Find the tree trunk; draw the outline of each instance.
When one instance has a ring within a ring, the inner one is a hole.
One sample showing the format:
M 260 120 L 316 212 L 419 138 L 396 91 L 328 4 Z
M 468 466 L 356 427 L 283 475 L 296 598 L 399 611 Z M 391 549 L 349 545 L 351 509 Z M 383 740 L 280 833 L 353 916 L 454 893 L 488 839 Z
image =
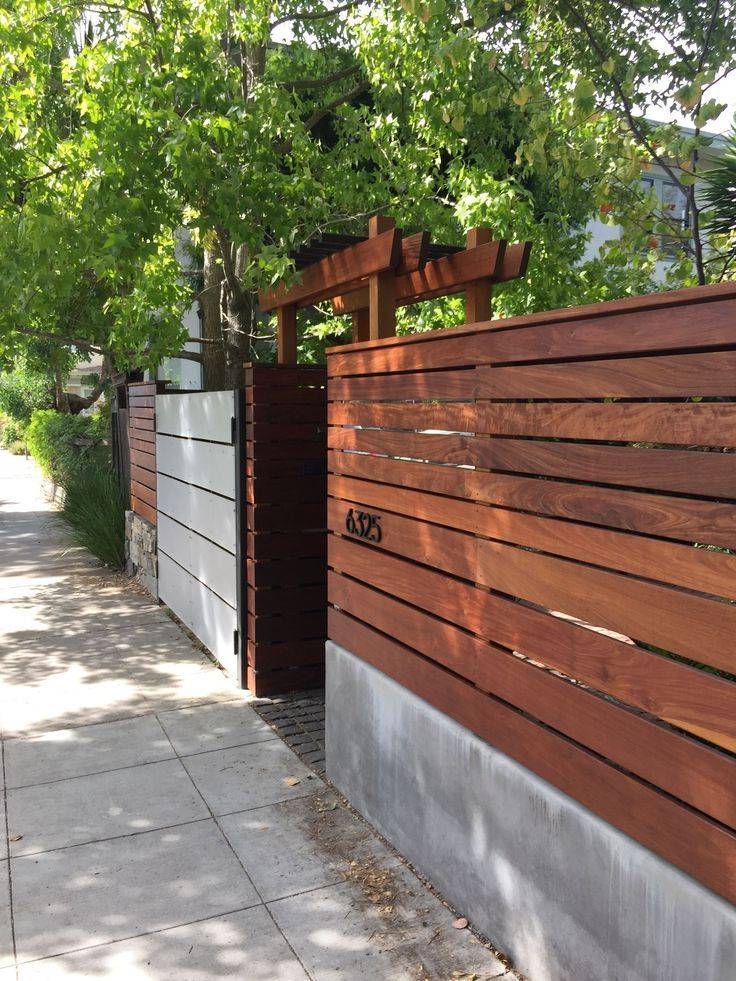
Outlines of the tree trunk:
M 56 410 L 63 413 L 69 412 L 68 396 L 63 389 L 63 379 L 61 369 L 57 366 L 54 367 L 54 398 Z
M 206 248 L 204 252 L 204 288 L 199 300 L 202 312 L 202 337 L 219 343 L 213 344 L 206 343 L 202 345 L 203 359 L 203 388 L 207 391 L 223 390 L 230 387 L 223 343 L 222 320 L 220 306 L 221 283 L 224 277 L 222 266 L 218 261 L 219 250 Z

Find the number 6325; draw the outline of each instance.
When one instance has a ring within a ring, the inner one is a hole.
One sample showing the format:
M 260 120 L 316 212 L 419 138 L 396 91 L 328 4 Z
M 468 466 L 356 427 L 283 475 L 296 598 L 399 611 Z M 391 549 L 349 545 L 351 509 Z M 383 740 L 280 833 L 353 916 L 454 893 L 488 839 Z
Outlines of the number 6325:
M 377 543 L 381 541 L 382 535 L 379 515 L 372 514 L 351 508 L 347 512 L 345 522 L 346 529 L 349 534 Z

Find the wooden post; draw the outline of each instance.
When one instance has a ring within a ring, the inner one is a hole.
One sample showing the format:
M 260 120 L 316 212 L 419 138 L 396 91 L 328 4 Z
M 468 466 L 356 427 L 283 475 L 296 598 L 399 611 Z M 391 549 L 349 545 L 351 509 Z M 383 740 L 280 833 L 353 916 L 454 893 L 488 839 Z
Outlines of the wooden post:
M 370 340 L 396 336 L 396 327 L 395 273 L 394 269 L 389 269 L 369 276 L 369 336 Z M 374 216 L 369 219 L 369 238 L 373 238 L 395 227 L 395 220 L 382 216 Z
M 297 306 L 293 304 L 279 307 L 277 311 L 277 335 L 278 347 L 277 356 L 278 364 L 293 365 L 297 364 L 297 343 L 296 320 Z
M 352 314 L 352 342 L 367 341 L 370 337 L 370 329 L 369 312 L 367 308 L 362 308 Z
M 474 323 L 491 319 L 491 291 L 492 283 L 491 279 L 480 279 L 468 285 L 465 296 L 465 323 Z M 483 227 L 474 227 L 467 232 L 466 243 L 466 249 L 472 249 L 492 241 L 492 233 L 490 229 Z

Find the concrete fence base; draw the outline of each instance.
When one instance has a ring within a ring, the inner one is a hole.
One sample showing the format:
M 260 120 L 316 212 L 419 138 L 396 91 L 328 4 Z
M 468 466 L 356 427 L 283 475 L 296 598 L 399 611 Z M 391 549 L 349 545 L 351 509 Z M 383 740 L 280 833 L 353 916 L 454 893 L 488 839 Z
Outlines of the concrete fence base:
M 129 510 L 126 514 L 126 571 L 138 581 L 154 598 L 158 600 L 157 543 L 157 530 L 155 526 L 134 512 Z
M 736 977 L 736 909 L 417 697 L 341 647 L 327 643 L 327 768 L 329 777 L 359 811 L 482 932 L 533 981 L 723 981 Z

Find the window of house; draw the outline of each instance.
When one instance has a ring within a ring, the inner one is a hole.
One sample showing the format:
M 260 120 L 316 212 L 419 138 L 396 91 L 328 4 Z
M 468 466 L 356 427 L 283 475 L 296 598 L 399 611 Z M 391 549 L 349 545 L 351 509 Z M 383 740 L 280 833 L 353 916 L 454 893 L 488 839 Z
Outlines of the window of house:
M 659 214 L 668 219 L 668 223 L 673 226 L 673 232 L 657 236 L 659 246 L 666 254 L 673 256 L 681 251 L 688 236 L 687 232 L 690 227 L 690 216 L 688 198 L 680 186 L 674 182 L 663 178 L 646 176 L 641 179 L 641 183 L 646 190 L 654 192 L 659 202 Z

